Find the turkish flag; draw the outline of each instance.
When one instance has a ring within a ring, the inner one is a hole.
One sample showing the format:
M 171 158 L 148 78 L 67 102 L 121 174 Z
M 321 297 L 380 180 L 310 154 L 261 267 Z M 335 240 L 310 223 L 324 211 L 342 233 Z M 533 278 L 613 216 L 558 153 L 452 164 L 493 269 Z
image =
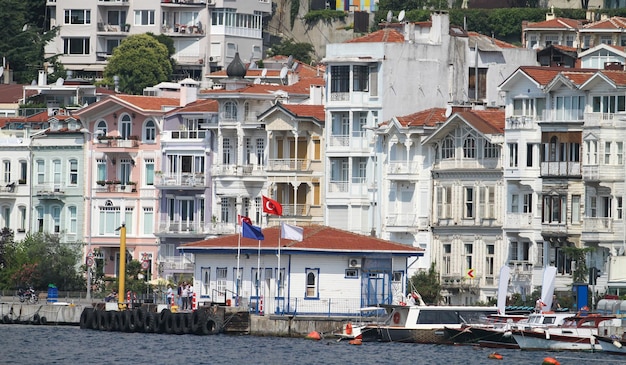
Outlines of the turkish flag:
M 238 224 L 241 225 L 243 221 L 249 224 L 252 224 L 252 222 L 250 218 L 248 216 L 238 215 Z
M 263 202 L 263 212 L 266 213 L 274 215 L 282 216 L 282 207 L 280 203 L 265 196 L 262 196 Z

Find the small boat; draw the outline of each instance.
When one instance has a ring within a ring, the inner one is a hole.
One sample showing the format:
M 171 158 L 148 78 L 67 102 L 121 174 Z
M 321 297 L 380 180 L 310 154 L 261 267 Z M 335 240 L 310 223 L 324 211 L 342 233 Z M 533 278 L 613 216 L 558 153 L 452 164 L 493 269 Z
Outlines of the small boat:
M 607 353 L 626 355 L 626 341 L 616 336 L 605 337 L 596 335 L 595 338 L 600 342 L 603 352 L 609 352 Z
M 594 351 L 602 350 L 602 347 L 595 337 L 598 333 L 598 327 L 603 322 L 612 320 L 616 316 L 608 315 L 590 314 L 586 316 L 577 315 L 566 319 L 562 326 L 555 327 L 515 330 L 511 331 L 514 338 L 521 350 L 547 350 Z
M 345 322 L 342 326 L 341 330 L 333 333 L 333 335 L 337 337 L 339 341 L 346 339 L 348 340 L 361 339 L 362 337 L 362 331 L 365 326 L 369 324 L 380 322 L 381 318 L 381 311 L 384 315 L 384 310 L 380 307 L 364 307 L 359 310 L 361 314 L 358 320 Z
M 464 325 L 485 322 L 487 317 L 497 313 L 497 307 L 465 306 L 427 306 L 420 300 L 420 305 L 381 305 L 389 314 L 383 322 L 365 325 L 361 330 L 361 335 L 363 342 L 377 341 L 386 342 L 431 343 L 436 344 L 450 343 L 445 334 L 444 327 L 460 329 Z

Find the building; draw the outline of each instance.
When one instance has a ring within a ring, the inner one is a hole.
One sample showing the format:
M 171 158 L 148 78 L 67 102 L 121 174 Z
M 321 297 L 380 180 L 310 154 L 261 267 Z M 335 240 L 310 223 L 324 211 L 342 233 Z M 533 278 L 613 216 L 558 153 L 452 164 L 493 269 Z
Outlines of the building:
M 45 57 L 60 55 L 59 60 L 67 70 L 71 70 L 79 78 L 100 78 L 108 59 L 121 41 L 129 35 L 149 32 L 158 35 L 162 34 L 173 38 L 175 50 L 173 57 L 179 67 L 175 71 L 181 80 L 189 76 L 200 81 L 203 75 L 228 65 L 238 50 L 246 50 L 246 56 L 257 59 L 262 58 L 262 33 L 263 17 L 271 13 L 271 2 L 266 0 L 252 2 L 240 0 L 235 1 L 213 0 L 172 1 L 168 0 L 115 1 L 103 0 L 86 3 L 79 0 L 60 0 L 47 3 L 47 18 L 50 28 L 60 26 L 60 31 L 56 38 L 45 46 Z
M 234 234 L 187 244 L 179 247 L 184 253 L 192 253 L 195 258 L 194 287 L 200 295 L 198 301 L 225 304 L 238 302 L 242 306 L 249 306 L 253 312 L 266 314 L 355 315 L 361 307 L 378 304 L 397 304 L 404 298 L 407 284 L 407 271 L 413 263 L 406 257 L 419 257 L 423 253 L 421 249 L 323 226 L 312 225 L 304 228 L 302 241 L 282 239 L 280 226 L 262 229 L 263 240 L 250 239 Z

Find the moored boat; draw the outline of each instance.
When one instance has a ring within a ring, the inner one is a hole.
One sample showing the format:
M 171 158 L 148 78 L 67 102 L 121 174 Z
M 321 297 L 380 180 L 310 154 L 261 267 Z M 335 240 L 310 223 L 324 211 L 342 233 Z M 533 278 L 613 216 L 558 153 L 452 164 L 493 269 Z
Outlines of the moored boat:
M 389 315 L 386 320 L 380 323 L 367 325 L 361 329 L 363 341 L 400 342 L 441 344 L 450 342 L 445 334 L 444 327 L 460 329 L 464 325 L 485 322 L 488 316 L 497 313 L 497 307 L 463 306 L 438 306 L 410 305 L 406 306 L 398 305 L 383 305 Z
M 615 354 L 626 355 L 626 341 L 616 336 L 607 337 L 601 336 L 596 335 L 595 338 L 601 343 L 602 351 Z
M 567 318 L 562 326 L 545 328 L 538 328 L 518 330 L 512 331 L 512 335 L 519 346 L 522 350 L 554 350 L 558 351 L 562 350 L 579 351 L 600 351 L 602 347 L 595 337 L 598 333 L 598 326 L 603 322 L 614 319 L 616 316 L 608 316 L 595 314 L 591 314 L 586 316 L 575 316 Z

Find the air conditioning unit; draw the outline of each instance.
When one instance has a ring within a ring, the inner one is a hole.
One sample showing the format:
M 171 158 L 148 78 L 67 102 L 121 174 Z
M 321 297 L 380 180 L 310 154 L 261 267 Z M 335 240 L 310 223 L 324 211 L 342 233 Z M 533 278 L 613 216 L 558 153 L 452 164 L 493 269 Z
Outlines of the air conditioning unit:
M 220 56 L 210 56 L 209 58 L 209 62 L 219 62 L 221 58 Z
M 360 268 L 361 266 L 361 258 L 349 258 L 348 263 L 348 267 L 351 268 Z

